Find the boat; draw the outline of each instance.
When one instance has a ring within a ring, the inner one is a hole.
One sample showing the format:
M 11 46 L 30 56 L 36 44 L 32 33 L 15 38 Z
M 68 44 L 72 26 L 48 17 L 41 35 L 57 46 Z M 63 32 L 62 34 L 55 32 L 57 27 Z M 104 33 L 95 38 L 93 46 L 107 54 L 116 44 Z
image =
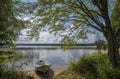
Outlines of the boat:
M 37 62 L 35 66 L 35 69 L 37 72 L 44 73 L 48 72 L 50 69 L 50 64 L 44 62 L 44 61 L 41 60 Z

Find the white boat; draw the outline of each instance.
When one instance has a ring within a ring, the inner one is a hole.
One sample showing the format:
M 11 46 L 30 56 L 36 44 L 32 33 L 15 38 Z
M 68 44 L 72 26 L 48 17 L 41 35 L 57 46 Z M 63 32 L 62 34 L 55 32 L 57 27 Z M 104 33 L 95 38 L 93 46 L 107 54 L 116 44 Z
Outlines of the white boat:
M 41 60 L 37 62 L 35 66 L 35 69 L 37 72 L 44 73 L 48 72 L 50 69 L 50 64 L 44 62 L 44 61 Z

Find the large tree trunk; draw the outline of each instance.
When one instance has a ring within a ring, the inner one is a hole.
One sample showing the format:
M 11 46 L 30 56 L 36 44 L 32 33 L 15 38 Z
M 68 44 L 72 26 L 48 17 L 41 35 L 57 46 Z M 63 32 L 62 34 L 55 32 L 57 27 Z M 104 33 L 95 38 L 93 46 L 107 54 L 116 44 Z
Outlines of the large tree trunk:
M 119 63 L 120 58 L 119 53 L 119 48 L 117 40 L 115 34 L 111 31 L 110 30 L 107 34 L 106 40 L 107 38 L 108 51 L 109 60 L 111 64 L 113 67 L 117 67 Z

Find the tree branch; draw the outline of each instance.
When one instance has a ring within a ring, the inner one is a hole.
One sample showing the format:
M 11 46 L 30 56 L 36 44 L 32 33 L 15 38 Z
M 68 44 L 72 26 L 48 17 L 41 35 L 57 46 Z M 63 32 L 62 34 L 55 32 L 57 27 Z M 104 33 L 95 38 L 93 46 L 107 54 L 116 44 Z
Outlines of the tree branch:
M 91 20 L 101 28 L 103 32 L 105 32 L 105 28 L 103 22 L 102 24 L 98 18 L 100 17 L 96 15 L 97 17 L 96 19 L 91 12 L 91 10 L 89 10 L 87 6 L 84 4 L 82 0 L 77 0 L 81 6 L 79 7 L 83 9 L 81 9 Z

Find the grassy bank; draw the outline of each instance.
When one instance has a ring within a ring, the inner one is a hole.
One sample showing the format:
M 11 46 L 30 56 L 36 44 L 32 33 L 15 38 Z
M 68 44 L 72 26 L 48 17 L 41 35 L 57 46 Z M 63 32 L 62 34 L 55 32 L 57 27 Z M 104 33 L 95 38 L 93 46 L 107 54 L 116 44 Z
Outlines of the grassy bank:
M 56 76 L 55 75 L 55 79 L 120 79 L 120 66 L 116 68 L 112 68 L 108 60 L 108 58 L 107 54 L 99 53 L 100 52 L 96 53 L 95 53 L 87 55 L 80 57 L 80 59 L 78 61 L 72 62 L 71 63 L 66 69 L 67 70 L 62 71 L 61 73 Z

